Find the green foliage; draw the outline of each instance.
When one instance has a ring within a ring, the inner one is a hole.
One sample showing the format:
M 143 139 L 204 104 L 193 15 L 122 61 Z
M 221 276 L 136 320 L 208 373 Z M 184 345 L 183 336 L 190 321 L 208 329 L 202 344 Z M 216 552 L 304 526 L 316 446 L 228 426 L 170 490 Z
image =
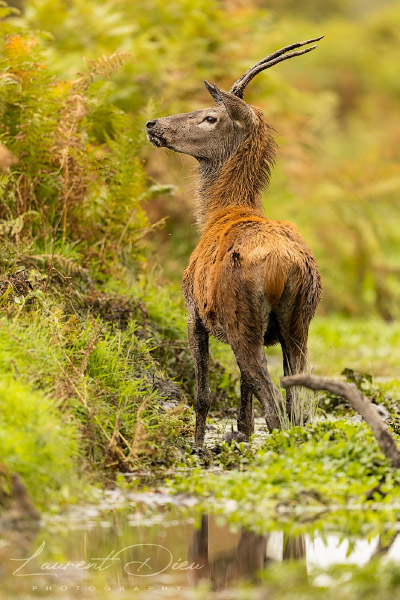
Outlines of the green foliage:
M 354 384 L 370 401 L 384 409 L 386 422 L 391 426 L 395 433 L 399 434 L 400 430 L 399 381 L 386 382 L 385 384 L 375 382 L 370 374 L 357 372 L 352 369 L 346 368 L 342 373 L 348 383 Z M 325 412 L 337 415 L 348 415 L 353 412 L 347 401 L 340 397 L 325 392 L 320 394 L 319 403 L 320 408 Z
M 371 373 L 374 377 L 381 376 L 392 379 L 400 376 L 398 366 L 400 362 L 400 355 L 398 351 L 400 347 L 400 327 L 398 322 L 385 323 L 382 319 L 374 318 L 364 319 L 355 317 L 349 318 L 343 318 L 337 315 L 330 315 L 325 317 L 317 317 L 312 321 L 310 329 L 309 345 L 311 357 L 311 364 L 315 364 L 315 370 L 327 376 L 334 376 L 340 374 L 348 366 L 354 366 L 357 370 Z
M 161 94 L 168 97 L 169 102 L 177 102 L 177 85 L 186 98 L 218 63 L 218 53 L 221 43 L 221 32 L 227 28 L 224 12 L 216 1 L 202 0 L 194 3 L 189 0 L 178 0 L 167 5 L 161 0 L 154 0 L 144 3 L 119 2 L 117 6 L 114 1 L 78 0 L 67 4 L 61 0 L 54 2 L 47 0 L 35 0 L 27 4 L 22 23 L 31 29 L 51 32 L 54 37 L 47 51 L 52 58 L 53 69 L 61 73 L 74 73 L 73 64 L 79 62 L 83 54 L 91 59 L 123 49 L 132 53 L 132 60 L 127 63 L 117 77 L 118 89 L 113 90 L 113 100 L 125 110 L 136 110 L 144 106 L 150 97 L 158 98 Z
M 132 302 L 125 307 L 123 298 L 105 298 L 93 287 L 89 273 L 98 285 L 107 281 L 111 272 L 124 279 L 126 267 L 134 273 L 142 257 L 142 239 L 151 228 L 143 204 L 145 200 L 170 190 L 162 186 L 149 186 L 139 155 L 144 138 L 144 114 L 129 116 L 109 101 L 115 88 L 110 80 L 131 56 L 122 50 L 88 60 L 80 75 L 67 82 L 56 75 L 46 48 L 48 36 L 25 31 L 25 22 L 2 21 L 1 25 L 0 132 L 1 149 L 9 153 L 1 168 L 11 167 L 1 179 L 0 226 L 3 272 L 0 284 L 1 305 L 4 310 L 0 342 L 2 366 L 21 381 L 21 398 L 31 386 L 44 391 L 64 416 L 75 424 L 74 443 L 80 447 L 82 457 L 81 472 L 88 466 L 127 469 L 146 464 L 168 464 L 175 458 L 191 429 L 191 418 L 186 408 L 165 409 L 162 404 L 169 393 L 165 375 L 153 359 L 149 336 L 137 336 Z M 10 436 L 18 439 L 25 434 L 21 422 Z M 9 466 L 25 475 L 15 456 Z M 182 441 L 172 447 L 166 441 L 179 434 Z M 95 316 L 103 311 L 110 319 L 110 325 Z M 39 402 L 40 395 L 33 394 L 29 407 Z M 31 470 L 29 488 L 36 473 L 36 463 Z M 75 72 L 82 64 L 81 55 L 73 67 Z M 25 450 L 21 448 L 21 462 L 25 461 Z M 48 486 L 55 488 L 57 483 L 49 481 Z M 54 469 L 59 464 L 54 456 Z
M 221 468 L 225 469 L 244 468 L 250 464 L 254 459 L 254 455 L 247 443 L 234 441 L 230 443 L 223 441 L 221 442 L 217 442 L 216 447 L 212 450 L 216 456 L 215 459 L 215 463 Z
M 185 444 L 185 436 L 191 433 L 191 418 L 186 407 L 163 409 L 163 400 L 169 397 L 170 389 L 164 384 L 165 376 L 152 357 L 150 341 L 137 335 L 135 322 L 131 320 L 125 332 L 111 327 L 98 319 L 78 319 L 75 315 L 65 320 L 59 308 L 45 305 L 14 321 L 3 317 L 0 338 L 0 362 L 3 371 L 9 371 L 55 398 L 62 413 L 72 419 L 81 435 L 80 446 L 85 458 L 92 466 L 126 470 L 136 464 L 154 463 L 168 464 L 179 455 L 179 446 Z M 181 435 L 181 441 L 172 447 L 168 443 L 170 435 Z
M 358 600 L 362 598 L 366 600 L 374 600 L 377 596 L 382 600 L 390 600 L 398 595 L 400 590 L 400 573 L 397 563 L 393 560 L 383 561 L 375 558 L 363 565 L 338 564 L 324 569 L 320 568 L 309 568 L 303 561 L 278 564 L 264 570 L 262 574 L 262 596 L 254 596 L 254 590 L 242 590 L 238 598 L 245 600 L 257 597 L 265 597 L 278 600 L 334 600 L 338 597 L 342 600 Z
M 189 478 L 178 477 L 168 483 L 174 491 L 194 494 L 202 499 L 199 510 L 210 510 L 225 515 L 229 522 L 236 523 L 262 534 L 277 527 L 290 527 L 292 534 L 319 529 L 324 522 L 324 529 L 331 528 L 341 531 L 350 527 L 357 534 L 371 534 L 395 522 L 398 512 L 391 508 L 392 503 L 399 500 L 399 474 L 394 472 L 375 441 L 371 432 L 365 424 L 353 424 L 344 420 L 318 424 L 274 433 L 268 437 L 263 447 L 256 451 L 249 470 L 206 474 L 196 469 Z M 379 501 L 382 513 L 379 517 L 374 512 L 374 505 L 368 504 L 369 492 L 374 489 L 371 496 L 374 501 Z M 363 505 L 363 513 L 357 510 Z
M 13 154 L 17 163 L 4 178 L 0 203 L 1 233 L 18 242 L 23 241 L 24 247 L 34 244 L 36 253 L 65 254 L 72 242 L 81 261 L 98 269 L 109 270 L 113 263 L 129 263 L 140 254 L 140 240 L 149 229 L 149 221 L 141 204 L 148 195 L 145 174 L 138 155 L 144 136 L 144 116 L 129 117 L 109 102 L 110 84 L 98 79 L 102 76 L 110 77 L 126 60 L 126 54 L 118 51 L 109 57 L 90 62 L 88 69 L 72 82 L 56 79 L 47 66 L 41 44 L 30 34 L 3 32 L 0 89 L 0 140 Z M 3 30 L 12 31 L 9 25 L 2 24 Z
M 160 0 L 144 3 L 80 0 L 67 3 L 37 0 L 28 3 L 24 16 L 13 23 L 50 32 L 55 36 L 43 42 L 53 72 L 73 74 L 83 55 L 93 59 L 122 50 L 133 54 L 114 77 L 117 84 L 110 92 L 110 99 L 125 110 L 134 112 L 143 107 L 149 98 L 162 98 L 162 113 L 169 113 L 194 109 L 209 103 L 201 82 L 205 78 L 212 79 L 227 89 L 240 73 L 269 52 L 291 41 L 310 37 L 310 32 L 326 34 L 316 52 L 304 58 L 288 62 L 258 77 L 249 88 L 247 97 L 250 102 L 261 106 L 279 133 L 280 158 L 265 205 L 267 214 L 272 218 L 288 218 L 298 225 L 316 254 L 324 279 L 323 311 L 340 311 L 348 315 L 375 313 L 388 320 L 398 315 L 400 291 L 398 280 L 399 249 L 397 244 L 399 181 L 399 130 L 397 123 L 399 92 L 396 59 L 400 13 L 398 2 L 368 3 L 334 1 L 318 5 L 309 2 L 297 9 L 291 0 L 281 0 L 267 9 L 256 2 L 248 2 L 244 11 L 241 4 L 203 0 L 194 4 L 183 0 L 174 0 L 166 5 Z M 177 277 L 194 243 L 187 216 L 192 198 L 183 193 L 168 204 L 156 202 L 157 217 L 174 214 L 168 229 L 174 236 L 161 250 L 167 271 Z M 180 157 L 163 157 L 158 153 L 150 161 L 149 172 L 168 183 L 175 182 L 188 189 Z
M 282 98 L 279 87 L 265 84 L 271 121 L 283 134 L 281 156 L 266 203 L 267 213 L 274 218 L 288 218 L 298 225 L 316 254 L 324 278 L 324 310 L 341 311 L 349 315 L 376 313 L 389 320 L 397 315 L 399 292 L 397 270 L 400 253 L 396 235 L 399 191 L 399 129 L 392 126 L 394 113 L 398 110 L 399 91 L 393 75 L 395 47 L 398 39 L 397 26 L 400 16 L 399 4 L 395 2 L 383 8 L 381 4 L 371 4 L 371 11 L 365 8 L 351 18 L 339 12 L 334 19 L 323 19 L 317 29 L 326 35 L 311 59 L 300 62 L 290 61 L 279 73 L 286 72 L 285 80 L 291 82 Z M 309 31 L 311 25 L 304 16 L 300 21 L 289 21 L 285 33 L 291 39 Z
M 75 478 L 78 448 L 76 427 L 61 416 L 54 401 L 42 393 L 35 391 L 28 385 L 24 385 L 9 374 L 0 380 L 0 409 L 2 417 L 0 428 L 0 453 L 3 461 L 11 471 L 20 473 L 37 503 L 42 506 L 48 506 L 54 490 L 71 487 Z M 1 358 L 5 358 L 2 351 Z
M 9 509 L 10 504 L 11 500 L 11 496 L 12 484 L 10 473 L 6 466 L 4 464 L 0 464 L 0 515 L 3 510 Z

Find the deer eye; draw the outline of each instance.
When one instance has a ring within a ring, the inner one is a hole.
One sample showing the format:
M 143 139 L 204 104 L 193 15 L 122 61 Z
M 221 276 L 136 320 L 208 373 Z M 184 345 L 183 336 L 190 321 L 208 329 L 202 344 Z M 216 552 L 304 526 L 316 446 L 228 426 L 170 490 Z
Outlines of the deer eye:
M 203 123 L 205 121 L 210 123 L 214 123 L 218 120 L 215 117 L 211 116 L 207 116 L 203 119 Z

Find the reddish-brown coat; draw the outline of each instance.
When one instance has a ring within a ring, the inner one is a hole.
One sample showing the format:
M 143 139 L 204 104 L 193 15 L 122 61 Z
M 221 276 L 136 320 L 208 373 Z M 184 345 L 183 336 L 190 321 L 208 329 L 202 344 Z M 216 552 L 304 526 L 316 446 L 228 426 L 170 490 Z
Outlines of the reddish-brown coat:
M 203 183 L 197 198 L 199 219 L 203 224 L 202 236 L 191 257 L 183 279 L 183 291 L 187 302 L 193 306 L 207 329 L 220 340 L 230 344 L 238 329 L 242 332 L 247 325 L 248 332 L 261 337 L 265 319 L 260 313 L 264 292 L 271 311 L 280 312 L 280 303 L 286 285 L 290 285 L 291 297 L 296 299 L 289 319 L 291 335 L 301 334 L 307 322 L 314 312 L 321 295 L 320 277 L 313 255 L 296 227 L 288 221 L 271 221 L 263 214 L 260 193 L 263 186 L 268 180 L 275 153 L 275 145 L 261 109 L 252 107 L 257 118 L 252 132 L 245 142 L 225 163 L 211 182 Z M 271 331 L 264 340 L 270 345 L 279 341 L 278 336 Z
M 189 313 L 188 322 L 189 341 L 194 360 L 196 380 L 195 404 L 196 418 L 196 443 L 203 444 L 206 420 L 211 401 L 208 379 L 208 338 L 210 333 L 232 347 L 241 372 L 241 403 L 238 415 L 238 430 L 248 438 L 253 429 L 252 395 L 262 403 L 269 430 L 281 426 L 276 406 L 282 407 L 283 399 L 270 377 L 264 352 L 264 346 L 281 343 L 285 376 L 303 371 L 306 365 L 308 328 L 321 296 L 321 279 L 313 255 L 295 226 L 285 221 L 271 221 L 262 213 L 261 190 L 268 183 L 275 156 L 275 144 L 262 111 L 245 103 L 240 97 L 207 84 L 207 88 L 216 101 L 216 105 L 210 108 L 154 120 L 147 124 L 149 139 L 155 144 L 194 156 L 199 160 L 201 180 L 196 200 L 197 219 L 202 228 L 202 236 L 191 257 L 183 278 L 183 290 Z M 286 411 L 292 415 L 292 396 L 290 391 L 286 397 Z

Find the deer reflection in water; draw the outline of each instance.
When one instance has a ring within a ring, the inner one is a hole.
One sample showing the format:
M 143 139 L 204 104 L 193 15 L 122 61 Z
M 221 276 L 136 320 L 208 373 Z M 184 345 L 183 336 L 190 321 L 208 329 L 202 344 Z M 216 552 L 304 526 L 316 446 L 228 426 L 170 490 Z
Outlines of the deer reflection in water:
M 292 536 L 276 532 L 272 532 L 266 535 L 260 535 L 242 528 L 240 533 L 226 549 L 214 552 L 210 541 L 212 537 L 212 521 L 210 525 L 208 515 L 202 515 L 200 529 L 195 531 L 188 552 L 188 562 L 203 565 L 201 569 L 189 573 L 191 583 L 195 585 L 201 582 L 209 581 L 213 590 L 220 590 L 230 586 L 238 580 L 243 579 L 256 583 L 260 581 L 260 574 L 263 569 L 277 561 L 286 560 L 302 560 L 304 564 L 304 576 L 307 580 L 305 536 Z

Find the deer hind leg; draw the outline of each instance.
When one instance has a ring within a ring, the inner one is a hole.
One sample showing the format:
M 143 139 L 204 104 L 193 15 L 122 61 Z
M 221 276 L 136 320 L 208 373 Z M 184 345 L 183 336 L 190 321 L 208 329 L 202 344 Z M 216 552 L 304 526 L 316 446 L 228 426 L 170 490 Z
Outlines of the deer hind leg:
M 240 412 L 240 416 L 243 410 L 248 416 L 248 394 L 253 393 L 261 404 L 264 409 L 265 416 L 268 429 L 271 431 L 275 428 L 280 428 L 280 423 L 277 406 L 283 404 L 283 400 L 281 394 L 274 384 L 267 368 L 267 362 L 264 353 L 262 339 L 257 345 L 235 344 L 231 345 L 240 369 L 242 381 L 245 383 L 245 390 L 248 390 L 246 396 L 246 407 L 242 401 Z
M 188 320 L 188 337 L 195 368 L 195 400 L 194 405 L 196 418 L 195 441 L 196 445 L 203 445 L 204 442 L 206 421 L 211 402 L 211 397 L 209 385 L 209 335 L 200 318 L 195 314 L 190 314 Z
M 253 401 L 253 396 L 250 388 L 245 379 L 242 376 L 241 381 L 241 403 L 238 416 L 237 423 L 238 431 L 244 434 L 248 440 L 254 431 Z
M 281 339 L 281 343 L 283 356 L 283 365 L 284 375 L 287 376 L 304 372 L 307 367 L 308 354 L 307 349 L 307 334 L 295 338 L 286 336 Z M 296 388 L 291 389 L 286 391 L 286 411 L 290 421 L 298 423 L 300 416 L 297 412 L 295 405 L 296 392 Z

